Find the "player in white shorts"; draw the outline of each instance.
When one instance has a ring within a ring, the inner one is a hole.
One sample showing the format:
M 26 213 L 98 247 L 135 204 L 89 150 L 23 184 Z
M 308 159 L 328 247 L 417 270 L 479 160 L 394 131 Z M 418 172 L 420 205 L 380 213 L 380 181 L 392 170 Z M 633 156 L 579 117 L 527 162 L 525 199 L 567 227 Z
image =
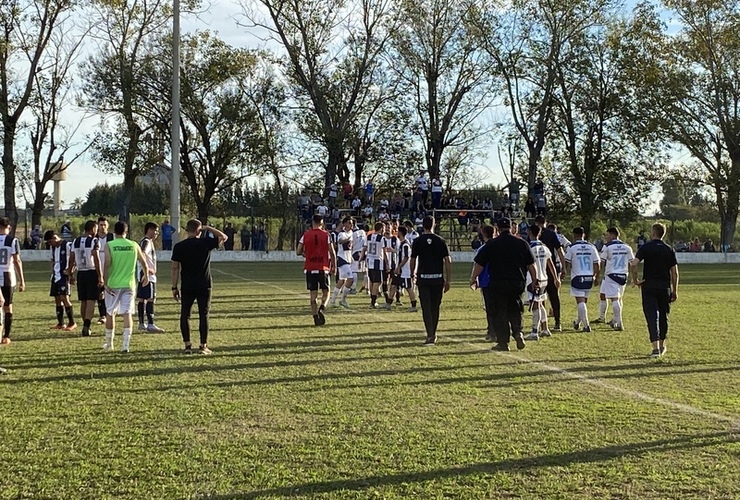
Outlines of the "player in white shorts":
M 599 317 L 593 322 L 598 323 L 605 323 L 605 317 L 608 306 L 607 298 L 611 301 L 613 312 L 613 318 L 609 323 L 616 331 L 623 331 L 622 315 L 623 307 L 622 299 L 628 277 L 630 261 L 634 258 L 634 253 L 630 246 L 619 239 L 620 232 L 618 228 L 610 227 L 604 235 L 605 244 L 601 252 L 601 261 L 605 268 L 600 290 L 600 298 Z
M 532 276 L 527 272 L 527 296 L 532 312 L 532 331 L 524 340 L 539 340 L 540 336 L 552 336 L 547 324 L 548 318 L 547 311 L 544 304 L 547 299 L 546 289 L 548 284 L 548 267 L 555 280 L 556 288 L 561 287 L 558 275 L 552 260 L 552 254 L 546 245 L 539 241 L 541 228 L 535 224 L 528 228 L 530 243 L 530 250 L 534 258 L 534 262 L 538 287 L 532 286 Z
M 353 230 L 354 220 L 350 217 L 345 217 L 342 222 L 342 231 L 336 233 L 337 257 L 337 270 L 338 276 L 336 286 L 333 292 L 329 305 L 334 307 L 337 297 L 340 296 L 339 305 L 345 308 L 350 308 L 346 300 L 354 281 L 354 275 L 352 271 L 353 255 Z
M 587 303 L 591 288 L 598 282 L 600 269 L 600 259 L 595 246 L 585 240 L 585 231 L 581 226 L 573 229 L 574 241 L 565 253 L 565 261 L 571 268 L 571 296 L 575 297 L 578 312 L 577 317 L 573 322 L 574 329 L 578 330 L 583 323 L 583 332 L 591 332 L 588 316 Z
M 352 258 L 351 269 L 353 273 L 353 282 L 350 293 L 351 295 L 357 292 L 356 288 L 358 283 L 360 282 L 359 274 L 366 274 L 366 263 L 362 251 L 367 242 L 367 237 L 366 232 L 361 225 L 356 225 L 352 231 L 353 238 L 352 243 Z

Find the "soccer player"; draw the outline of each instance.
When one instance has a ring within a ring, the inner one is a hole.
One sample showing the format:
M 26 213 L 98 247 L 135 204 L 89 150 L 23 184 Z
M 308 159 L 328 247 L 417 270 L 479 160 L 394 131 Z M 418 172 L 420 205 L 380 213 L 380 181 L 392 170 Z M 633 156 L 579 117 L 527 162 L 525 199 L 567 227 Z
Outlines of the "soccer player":
M 548 283 L 547 292 L 548 298 L 552 307 L 555 324 L 552 331 L 558 332 L 562 331 L 561 322 L 561 303 L 558 289 L 554 285 L 556 281 L 555 278 L 558 273 L 560 281 L 565 278 L 565 265 L 564 250 L 562 244 L 555 231 L 547 228 L 545 217 L 541 215 L 535 218 L 535 224 L 540 227 L 540 233 L 539 240 L 548 247 L 552 255 L 553 264 L 558 272 L 556 275 L 548 275 Z
M 394 230 L 393 223 L 386 223 L 384 234 L 384 251 L 386 254 L 387 267 L 384 272 L 382 285 L 383 289 L 383 294 L 386 301 L 390 299 L 392 304 L 394 297 L 398 305 L 401 305 L 400 299 L 400 295 L 394 295 L 400 290 L 399 286 L 395 288 L 394 292 L 389 293 L 389 288 L 391 284 L 394 270 L 397 266 L 398 256 L 398 248 L 400 243 L 398 237 L 393 233 L 397 233 L 397 225 Z
M 418 237 L 419 233 L 417 232 L 413 223 L 409 220 L 404 220 L 403 224 L 407 229 L 407 233 L 405 239 L 410 245 L 414 245 L 413 244 L 414 239 Z
M 21 258 L 20 257 L 20 245 L 18 239 L 9 235 L 11 229 L 10 220 L 3 216 L 0 220 L 0 289 L 4 298 L 4 303 L 3 307 L 4 315 L 4 329 L 1 344 L 10 344 L 10 340 L 13 318 L 13 297 L 16 285 L 21 292 L 25 290 L 25 282 Z
M 322 217 L 317 214 L 312 217 L 312 228 L 306 231 L 300 239 L 295 254 L 305 257 L 304 270 L 306 277 L 307 288 L 309 292 L 311 308 L 315 326 L 320 326 L 326 323 L 324 312 L 329 296 L 329 275 L 334 273 L 336 266 L 336 256 L 328 234 L 322 227 L 323 223 Z M 322 298 L 320 304 L 318 300 L 318 289 L 322 289 Z
M 68 260 L 67 273 L 71 284 L 75 284 L 73 274 L 75 267 L 77 271 L 76 283 L 78 294 L 78 299 L 81 304 L 80 313 L 83 320 L 82 336 L 87 337 L 91 335 L 90 329 L 96 303 L 99 295 L 99 291 L 104 285 L 102 270 L 99 254 L 100 243 L 96 236 L 97 224 L 94 220 L 88 220 L 84 225 L 85 234 L 75 239 L 72 243 L 72 251 Z
M 100 216 L 98 219 L 98 227 L 97 236 L 99 243 L 99 258 L 101 266 L 101 276 L 104 271 L 103 267 L 105 262 L 105 253 L 107 244 L 114 239 L 114 234 L 108 230 L 109 228 L 109 222 L 105 216 Z M 105 294 L 104 287 L 101 287 L 98 299 L 98 309 L 99 317 L 98 324 L 102 325 L 106 323 Z
M 198 307 L 200 342 L 199 353 L 205 355 L 213 354 L 207 345 L 209 330 L 209 314 L 211 299 L 212 278 L 210 264 L 210 256 L 212 251 L 228 239 L 226 234 L 210 226 L 204 226 L 198 219 L 190 219 L 186 225 L 187 238 L 177 243 L 173 248 L 171 273 L 172 285 L 172 294 L 175 301 L 181 301 L 180 326 L 184 347 L 184 354 L 192 354 L 192 348 L 189 321 L 193 304 L 197 301 Z M 182 282 L 180 291 L 177 286 L 180 278 Z
M 527 273 L 526 291 L 532 314 L 532 332 L 524 339 L 538 341 L 540 336 L 547 337 L 552 336 L 547 324 L 547 313 L 544 304 L 547 299 L 548 273 L 554 277 L 556 288 L 561 287 L 558 275 L 552 260 L 552 255 L 549 249 L 539 239 L 541 228 L 536 225 L 528 226 L 529 245 L 534 261 L 537 282 L 533 283 L 531 275 Z
M 602 264 L 605 268 L 600 290 L 600 297 L 599 316 L 593 323 L 605 323 L 605 317 L 608 307 L 607 298 L 611 302 L 613 311 L 613 318 L 609 323 L 613 329 L 619 331 L 623 331 L 623 323 L 622 319 L 623 305 L 622 299 L 629 272 L 629 264 L 634 257 L 632 248 L 619 239 L 619 229 L 615 227 L 609 227 L 604 235 L 605 244 L 601 252 L 601 258 Z
M 115 315 L 119 313 L 123 316 L 122 346 L 121 351 L 125 353 L 129 352 L 130 342 L 132 331 L 134 304 L 134 296 L 137 282 L 136 278 L 137 260 L 144 271 L 141 281 L 141 286 L 146 286 L 148 282 L 149 272 L 147 261 L 137 242 L 127 239 L 128 225 L 123 221 L 118 221 L 114 226 L 114 240 L 108 243 L 105 255 L 104 274 L 104 284 L 106 292 L 106 320 L 105 333 L 106 341 L 103 347 L 107 352 L 113 350 L 113 342 L 115 334 Z
M 352 233 L 353 237 L 352 244 L 352 263 L 353 281 L 350 294 L 354 294 L 358 291 L 356 289 L 360 274 L 366 274 L 366 262 L 363 255 L 363 250 L 367 242 L 367 235 L 362 226 L 356 225 L 353 229 Z M 365 288 L 363 285 L 360 291 Z
M 149 272 L 149 282 L 145 287 L 141 282 L 143 270 L 139 265 L 139 279 L 140 283 L 137 290 L 137 296 L 138 302 L 137 309 L 139 326 L 138 327 L 139 331 L 145 331 L 149 333 L 164 333 L 164 329 L 160 328 L 154 322 L 154 306 L 156 297 L 157 269 L 157 259 L 154 241 L 157 237 L 159 232 L 159 226 L 153 222 L 147 222 L 144 228 L 145 236 L 139 242 L 140 247 L 147 261 Z M 146 313 L 146 323 L 143 322 Z
M 374 229 L 374 233 L 368 236 L 364 253 L 367 261 L 368 274 L 370 285 L 370 291 L 371 301 L 370 308 L 377 309 L 377 299 L 381 284 L 383 280 L 383 272 L 387 267 L 387 256 L 385 250 L 384 224 L 381 222 L 376 222 Z
M 330 305 L 334 305 L 337 298 L 341 293 L 339 305 L 345 308 L 350 308 L 346 300 L 350 290 L 354 281 L 354 275 L 351 268 L 353 260 L 353 232 L 354 220 L 350 217 L 345 217 L 342 222 L 342 231 L 336 234 L 337 256 L 337 266 L 338 276 L 336 286 L 331 298 Z
M 72 252 L 72 245 L 59 237 L 54 230 L 47 230 L 44 235 L 44 240 L 51 249 L 51 285 L 50 296 L 55 298 L 57 325 L 51 329 L 70 331 L 74 331 L 77 325 L 74 320 L 72 305 L 69 298 L 70 291 L 67 273 L 68 261 Z M 64 324 L 64 315 L 66 311 L 68 322 L 66 326 Z
M 390 310 L 393 301 L 392 298 L 398 289 L 404 289 L 408 291 L 411 306 L 407 310 L 407 312 L 417 312 L 417 301 L 413 282 L 411 278 L 411 246 L 406 239 L 408 231 L 405 226 L 399 226 L 398 231 L 399 244 L 398 253 L 398 261 L 396 265 L 392 270 L 392 277 L 390 294 L 390 298 L 386 299 L 385 309 Z
M 573 322 L 574 329 L 578 331 L 582 323 L 584 332 L 591 332 L 588 316 L 587 300 L 594 283 L 598 283 L 600 268 L 600 259 L 595 246 L 587 241 L 584 229 L 580 226 L 573 229 L 574 241 L 565 253 L 565 261 L 571 268 L 571 289 L 570 294 L 575 298 L 577 306 L 577 317 Z

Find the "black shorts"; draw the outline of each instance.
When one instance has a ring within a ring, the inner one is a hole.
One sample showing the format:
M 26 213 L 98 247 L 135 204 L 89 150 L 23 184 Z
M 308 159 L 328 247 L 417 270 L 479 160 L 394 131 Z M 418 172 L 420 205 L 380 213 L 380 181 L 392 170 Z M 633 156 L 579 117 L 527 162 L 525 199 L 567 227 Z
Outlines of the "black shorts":
M 13 302 L 13 297 L 15 289 L 15 286 L 5 285 L 0 288 L 0 292 L 1 290 L 4 300 L 4 306 L 10 306 Z
M 412 288 L 413 284 L 411 278 L 403 278 L 399 276 L 394 275 L 392 279 L 392 285 L 394 285 L 398 288 L 403 289 L 408 289 Z
M 317 272 L 312 272 L 308 271 L 306 275 L 307 290 L 311 291 L 324 290 L 329 290 L 329 277 L 328 272 L 323 271 Z
M 140 281 L 137 287 L 137 299 L 141 299 L 145 300 L 154 299 L 156 296 L 156 284 L 151 282 L 148 283 L 147 286 L 142 286 Z
M 97 300 L 100 292 L 98 285 L 97 271 L 93 270 L 87 270 L 83 271 L 78 271 L 77 276 L 77 282 L 78 300 L 83 301 L 93 301 Z
M 58 281 L 54 281 L 52 278 L 50 293 L 50 297 L 65 296 L 70 296 L 70 288 L 66 277 L 64 277 Z
M 370 283 L 382 283 L 383 281 L 383 271 L 382 271 L 378 269 L 368 269 L 367 273 Z

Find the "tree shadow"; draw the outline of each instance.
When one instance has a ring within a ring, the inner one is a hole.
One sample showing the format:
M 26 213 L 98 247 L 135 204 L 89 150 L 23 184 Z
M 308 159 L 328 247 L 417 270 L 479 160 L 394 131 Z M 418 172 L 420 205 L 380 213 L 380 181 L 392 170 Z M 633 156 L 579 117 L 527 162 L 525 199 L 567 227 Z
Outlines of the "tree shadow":
M 272 497 L 324 494 L 340 491 L 345 492 L 359 492 L 371 488 L 394 486 L 478 475 L 488 475 L 496 473 L 525 473 L 532 470 L 550 467 L 567 467 L 574 464 L 604 462 L 625 457 L 638 457 L 648 454 L 685 450 L 695 450 L 724 444 L 733 441 L 732 436 L 727 432 L 714 432 L 674 438 L 617 445 L 561 453 L 519 458 L 505 458 L 497 461 L 477 463 L 454 467 L 439 468 L 431 470 L 322 481 L 309 482 L 253 491 L 201 496 L 202 500 L 230 500 L 241 499 L 245 500 Z

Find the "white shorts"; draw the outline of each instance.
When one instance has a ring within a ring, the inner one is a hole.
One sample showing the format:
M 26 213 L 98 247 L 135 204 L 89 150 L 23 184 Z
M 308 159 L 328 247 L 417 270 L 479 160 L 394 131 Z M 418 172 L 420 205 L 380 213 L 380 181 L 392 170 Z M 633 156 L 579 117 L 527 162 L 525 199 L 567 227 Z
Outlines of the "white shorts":
M 338 268 L 338 280 L 344 280 L 354 278 L 354 275 L 349 264 L 344 264 Z
M 366 261 L 357 261 L 353 260 L 351 267 L 351 271 L 354 273 L 362 273 L 366 272 Z
M 570 295 L 577 298 L 588 298 L 590 294 L 591 290 L 592 289 L 580 289 L 572 287 L 571 287 L 570 291 Z
M 526 293 L 528 302 L 537 302 L 537 303 L 546 301 L 548 296 L 545 290 L 547 286 L 547 281 L 539 281 L 540 289 L 542 293 L 535 295 L 529 291 L 529 282 L 527 285 L 527 291 Z
M 112 289 L 113 295 L 105 291 L 105 303 L 107 313 L 114 317 L 117 314 L 125 315 L 126 314 L 133 314 L 135 307 L 135 293 L 133 289 L 127 288 L 121 288 L 117 289 Z
M 610 277 L 606 276 L 603 280 L 600 287 L 600 293 L 605 295 L 608 298 L 621 298 L 627 285 L 620 285 L 612 279 Z

